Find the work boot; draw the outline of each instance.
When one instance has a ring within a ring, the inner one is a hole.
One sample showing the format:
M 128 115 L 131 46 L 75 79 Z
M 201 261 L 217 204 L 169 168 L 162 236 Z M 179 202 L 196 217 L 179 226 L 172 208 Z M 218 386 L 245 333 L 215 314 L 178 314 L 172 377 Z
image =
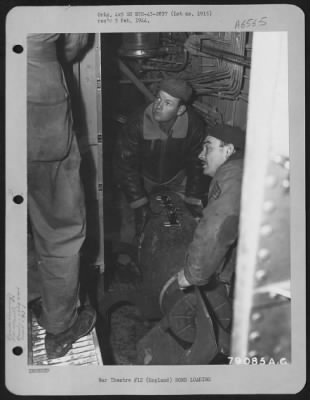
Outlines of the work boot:
M 28 308 L 31 310 L 35 317 L 38 323 L 39 323 L 39 319 L 41 315 L 42 309 L 42 298 L 40 297 L 30 301 L 28 304 Z
M 73 325 L 69 329 L 64 332 L 55 335 L 50 333 L 46 333 L 45 340 L 45 345 L 47 357 L 51 359 L 62 357 L 72 348 L 72 344 L 82 337 L 87 335 L 93 328 L 95 324 L 96 320 L 96 311 L 90 306 L 84 306 L 80 312 L 77 319 Z

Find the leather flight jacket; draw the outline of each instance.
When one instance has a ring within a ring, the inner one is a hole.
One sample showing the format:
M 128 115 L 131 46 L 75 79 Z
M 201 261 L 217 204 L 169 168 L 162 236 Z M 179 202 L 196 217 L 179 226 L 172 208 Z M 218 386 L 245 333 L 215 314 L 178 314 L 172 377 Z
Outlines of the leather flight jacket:
M 202 167 L 198 156 L 202 149 L 202 145 L 205 135 L 205 125 L 203 120 L 190 106 L 185 113 L 178 117 L 168 133 L 164 132 L 153 118 L 152 111 L 152 103 L 146 109 L 136 112 L 128 121 L 120 135 L 117 143 L 115 161 L 115 172 L 119 183 L 126 196 L 129 203 L 133 208 L 146 202 L 148 196 L 143 184 L 143 177 L 155 185 L 168 185 L 175 180 L 187 178 L 185 190 L 185 196 L 195 204 L 205 193 L 203 181 Z

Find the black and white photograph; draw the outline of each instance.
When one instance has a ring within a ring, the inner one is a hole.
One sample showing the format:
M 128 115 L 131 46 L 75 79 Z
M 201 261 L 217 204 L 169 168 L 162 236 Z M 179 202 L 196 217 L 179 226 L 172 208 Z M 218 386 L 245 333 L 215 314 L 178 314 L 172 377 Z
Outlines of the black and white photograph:
M 25 7 L 15 8 L 7 22 L 7 115 L 7 197 L 12 204 L 7 210 L 6 317 L 6 361 L 8 389 L 19 394 L 143 394 L 291 393 L 299 391 L 305 383 L 305 293 L 302 283 L 305 278 L 304 149 L 300 147 L 304 139 L 304 101 L 302 52 L 292 40 L 303 39 L 303 17 L 296 7 L 285 5 L 276 10 L 260 6 L 255 9 L 226 8 L 225 19 L 221 20 L 225 6 L 169 6 L 33 7 L 38 16 L 33 23 Z M 291 21 L 277 27 L 274 15 L 281 13 Z M 20 20 L 25 23 L 20 33 L 10 28 Z M 18 381 L 8 369 L 16 368 L 23 377 Z M 59 379 L 64 382 L 47 392 L 46 387 Z M 20 111 L 18 121 L 13 113 L 13 101 Z M 22 81 L 22 94 L 16 98 L 16 87 Z M 16 177 L 16 163 L 20 165 L 23 176 Z M 21 71 L 18 80 L 13 79 L 13 74 Z

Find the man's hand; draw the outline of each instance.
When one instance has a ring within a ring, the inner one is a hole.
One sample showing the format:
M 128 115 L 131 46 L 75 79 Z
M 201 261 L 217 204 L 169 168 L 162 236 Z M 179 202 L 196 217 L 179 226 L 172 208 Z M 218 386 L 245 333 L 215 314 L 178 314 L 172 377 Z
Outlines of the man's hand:
M 135 215 L 135 219 L 136 235 L 138 238 L 143 233 L 145 226 L 150 216 L 151 212 L 149 204 L 148 203 L 139 207 L 134 210 Z
M 184 269 L 180 270 L 177 275 L 178 282 L 180 289 L 184 289 L 193 285 L 185 278 L 184 271 Z

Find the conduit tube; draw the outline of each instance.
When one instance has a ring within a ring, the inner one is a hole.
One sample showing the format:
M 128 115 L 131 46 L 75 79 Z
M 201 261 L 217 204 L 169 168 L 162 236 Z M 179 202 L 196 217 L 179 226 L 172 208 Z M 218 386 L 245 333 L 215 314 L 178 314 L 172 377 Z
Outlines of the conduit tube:
M 127 66 L 120 60 L 118 60 L 119 67 L 121 71 L 122 72 L 126 75 L 128 79 L 130 79 L 137 88 L 146 96 L 148 100 L 153 101 L 154 101 L 155 97 L 151 91 L 143 84 Z

